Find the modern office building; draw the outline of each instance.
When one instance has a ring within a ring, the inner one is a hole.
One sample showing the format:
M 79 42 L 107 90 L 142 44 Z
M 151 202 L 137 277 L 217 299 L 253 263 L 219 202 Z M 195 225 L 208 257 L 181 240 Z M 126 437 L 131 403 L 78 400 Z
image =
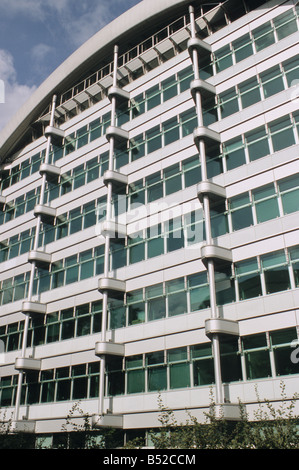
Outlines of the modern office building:
M 282 380 L 289 400 L 298 389 L 299 265 L 299 179 L 298 174 L 299 128 L 299 103 L 298 6 L 296 0 L 230 0 L 215 2 L 176 0 L 143 0 L 92 37 L 48 78 L 0 134 L 1 184 L 0 293 L 0 404 L 3 423 L 12 417 L 11 430 L 32 432 L 55 446 L 72 407 L 72 422 L 80 426 L 87 415 L 96 434 L 108 426 L 120 429 L 125 439 L 159 426 L 159 398 L 181 423 L 187 418 L 186 409 L 202 423 L 211 403 L 211 389 L 217 413 L 231 420 L 239 419 L 239 399 L 252 419 L 257 405 L 256 386 L 261 397 L 279 404 Z

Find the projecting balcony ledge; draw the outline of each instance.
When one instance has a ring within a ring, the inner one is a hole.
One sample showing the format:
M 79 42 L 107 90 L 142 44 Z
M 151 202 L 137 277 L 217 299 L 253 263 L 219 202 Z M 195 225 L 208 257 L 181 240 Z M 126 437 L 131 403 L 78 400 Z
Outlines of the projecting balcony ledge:
M 193 135 L 194 141 L 197 146 L 198 146 L 200 141 L 202 140 L 208 145 L 218 144 L 222 141 L 221 140 L 220 134 L 213 130 L 203 126 L 199 126 L 194 130 Z
M 98 289 L 101 293 L 106 292 L 111 295 L 117 295 L 125 293 L 126 287 L 126 282 L 124 281 L 113 278 L 100 278 L 99 280 Z
M 109 237 L 114 239 L 121 238 L 125 238 L 127 234 L 127 226 L 118 223 L 113 221 L 105 221 L 101 224 L 100 229 L 100 233 L 105 237 L 109 236 Z
M 24 301 L 22 305 L 22 313 L 32 315 L 45 315 L 46 313 L 47 306 L 44 304 L 37 302 L 28 301 Z
M 129 101 L 130 99 L 130 93 L 117 86 L 113 86 L 109 88 L 108 93 L 108 97 L 110 100 L 114 97 L 120 101 Z
M 41 175 L 45 174 L 47 179 L 47 180 L 51 180 L 56 179 L 60 176 L 61 170 L 60 168 L 54 165 L 44 163 L 42 164 L 41 165 L 39 171 Z
M 195 100 L 196 94 L 198 92 L 200 92 L 202 97 L 206 99 L 210 97 L 214 97 L 216 94 L 216 90 L 214 86 L 201 79 L 196 79 L 191 82 L 190 87 L 191 94 L 194 100 Z
M 215 245 L 203 245 L 201 249 L 201 257 L 204 264 L 205 264 L 210 260 L 224 262 L 231 263 L 232 261 L 232 255 L 231 250 L 230 250 L 226 248 Z
M 0 195 L 0 206 L 3 207 L 4 206 L 6 201 L 6 197 L 2 195 Z
M 223 419 L 229 421 L 240 421 L 241 419 L 241 411 L 240 406 L 239 404 L 229 403 L 225 403 L 223 404 L 216 404 L 210 409 L 210 413 L 214 414 L 215 418 L 219 420 Z
M 114 428 L 123 428 L 123 416 L 121 415 L 106 414 L 102 415 L 93 415 L 92 418 L 92 427 L 95 428 L 111 427 Z
M 211 200 L 216 201 L 217 200 L 226 199 L 226 189 L 223 187 L 214 183 L 207 181 L 203 181 L 197 185 L 197 193 L 198 199 L 202 202 L 205 195 L 209 196 Z
M 198 38 L 190 38 L 188 41 L 187 45 L 190 56 L 195 48 L 198 52 L 200 52 L 205 51 L 203 52 L 211 53 L 211 45 Z
M 34 211 L 34 215 L 36 216 L 40 216 L 43 222 L 48 223 L 54 222 L 53 221 L 56 216 L 56 209 L 45 205 L 44 205 L 39 204 L 35 206 Z
M 103 181 L 105 185 L 107 185 L 111 182 L 113 186 L 118 188 L 126 186 L 128 183 L 128 176 L 113 170 L 108 170 L 104 173 L 103 177 Z
M 114 126 L 109 126 L 106 131 L 106 137 L 108 141 L 112 138 L 114 138 L 116 143 L 122 143 L 128 141 L 129 137 L 129 132 L 121 128 Z
M 35 262 L 37 266 L 43 268 L 43 267 L 47 267 L 50 265 L 52 257 L 51 254 L 46 253 L 41 251 L 32 250 L 31 252 L 30 250 L 28 257 L 28 261 L 32 263 Z
M 113 356 L 124 357 L 125 355 L 125 346 L 124 344 L 109 342 L 97 342 L 95 345 L 95 355 L 98 356 Z
M 207 319 L 205 322 L 205 332 L 208 337 L 210 337 L 214 335 L 215 334 L 224 335 L 239 336 L 239 325 L 236 321 L 219 318 L 210 318 L 212 319 Z
M 61 129 L 57 128 L 53 126 L 47 126 L 44 133 L 46 138 L 51 137 L 53 143 L 57 145 L 61 145 L 63 139 L 65 135 L 65 132 Z
M 9 430 L 9 432 L 14 433 L 35 433 L 36 423 L 35 421 L 27 420 L 23 419 L 25 420 L 19 421 L 12 421 Z
M 41 369 L 41 361 L 40 359 L 26 358 L 16 358 L 15 364 L 15 368 L 16 370 L 31 371 L 40 371 Z

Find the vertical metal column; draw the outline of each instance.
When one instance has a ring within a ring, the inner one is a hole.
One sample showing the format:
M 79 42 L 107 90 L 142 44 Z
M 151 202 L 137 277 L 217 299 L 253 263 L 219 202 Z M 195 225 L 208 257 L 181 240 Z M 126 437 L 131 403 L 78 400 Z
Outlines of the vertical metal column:
M 216 394 L 216 404 L 223 404 L 223 392 L 221 372 L 219 336 L 215 333 L 212 338 L 213 355 L 215 376 Z M 208 270 L 210 295 L 211 313 L 212 318 L 218 318 L 218 311 L 216 301 L 215 270 L 214 261 L 209 259 L 207 268 Z M 207 245 L 212 243 L 212 238 L 210 214 L 210 200 L 208 195 L 203 195 L 203 209 L 205 218 L 206 236 Z M 199 139 L 199 149 L 201 164 L 202 181 L 207 180 L 206 151 L 206 145 L 204 139 Z M 203 126 L 202 96 L 198 89 L 195 94 L 195 99 L 198 124 L 199 127 Z M 192 53 L 192 57 L 194 72 L 194 79 L 199 80 L 199 61 L 198 52 L 194 46 Z M 191 30 L 191 37 L 196 39 L 196 33 L 194 9 L 193 5 L 189 7 Z
M 99 399 L 99 415 L 103 416 L 104 412 L 105 379 L 105 373 L 106 359 L 104 355 L 100 357 L 100 376 Z M 103 293 L 101 338 L 102 342 L 106 341 L 107 320 L 108 314 L 108 293 L 106 289 Z M 107 187 L 107 199 L 106 220 L 110 222 L 112 214 L 112 204 L 113 186 L 112 182 L 108 182 Z M 105 240 L 104 267 L 104 277 L 107 278 L 109 273 L 109 262 L 110 240 L 110 236 L 107 232 Z M 115 144 L 114 137 L 111 135 L 110 140 L 109 155 L 108 170 L 113 172 L 114 166 L 114 148 Z M 118 50 L 118 46 L 115 44 L 114 52 L 113 86 L 117 87 Z M 115 126 L 116 120 L 116 97 L 112 95 L 111 102 L 112 107 L 111 110 L 111 126 Z
M 24 373 L 22 370 L 19 373 L 18 378 L 17 393 L 16 397 L 15 412 L 14 417 L 17 422 L 19 418 L 19 411 L 21 399 L 21 392 Z M 24 330 L 23 332 L 21 357 L 24 358 L 26 357 L 26 351 L 30 318 L 30 314 L 25 314 Z M 32 299 L 35 273 L 36 265 L 35 261 L 32 261 L 28 289 L 27 301 L 28 299 L 29 303 Z M 41 222 L 41 217 L 39 214 L 37 218 L 35 236 L 34 241 L 34 245 L 33 249 L 37 251 L 39 243 L 39 238 Z M 45 172 L 42 176 L 42 179 L 40 195 L 40 204 L 43 204 L 46 185 L 46 176 Z M 52 105 L 50 121 L 50 126 L 53 127 L 54 123 L 56 104 L 57 97 L 58 96 L 54 95 L 52 101 Z M 48 164 L 51 145 L 51 137 L 50 134 L 47 138 L 47 143 L 44 163 Z

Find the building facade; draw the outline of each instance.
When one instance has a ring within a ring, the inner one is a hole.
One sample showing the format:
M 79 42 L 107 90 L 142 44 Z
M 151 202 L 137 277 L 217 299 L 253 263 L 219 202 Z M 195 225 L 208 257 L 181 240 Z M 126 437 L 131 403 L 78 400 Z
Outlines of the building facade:
M 120 428 L 126 438 L 159 426 L 159 398 L 182 423 L 187 418 L 186 410 L 202 422 L 213 398 L 218 413 L 233 421 L 239 418 L 239 399 L 252 419 L 257 403 L 256 386 L 261 396 L 279 404 L 282 380 L 289 400 L 297 390 L 298 381 L 299 189 L 298 164 L 299 134 L 298 89 L 299 78 L 298 33 L 298 8 L 296 1 L 228 0 L 214 3 L 144 0 L 95 35 L 52 74 L 0 134 L 1 183 L 0 288 L 0 396 L 1 418 L 5 424 L 12 416 L 12 429 L 31 432 L 55 445 L 71 408 L 73 424 L 82 424 L 86 415 L 98 435 L 104 427 Z

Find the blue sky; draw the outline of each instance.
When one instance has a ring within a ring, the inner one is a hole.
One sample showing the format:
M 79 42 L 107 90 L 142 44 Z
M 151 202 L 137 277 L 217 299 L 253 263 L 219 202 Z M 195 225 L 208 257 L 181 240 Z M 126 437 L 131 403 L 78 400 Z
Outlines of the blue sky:
M 142 0 L 0 0 L 0 80 L 4 80 L 5 88 L 5 103 L 0 103 L 0 131 L 12 116 L 46 78 L 52 72 L 74 51 L 100 29 L 122 13 Z

